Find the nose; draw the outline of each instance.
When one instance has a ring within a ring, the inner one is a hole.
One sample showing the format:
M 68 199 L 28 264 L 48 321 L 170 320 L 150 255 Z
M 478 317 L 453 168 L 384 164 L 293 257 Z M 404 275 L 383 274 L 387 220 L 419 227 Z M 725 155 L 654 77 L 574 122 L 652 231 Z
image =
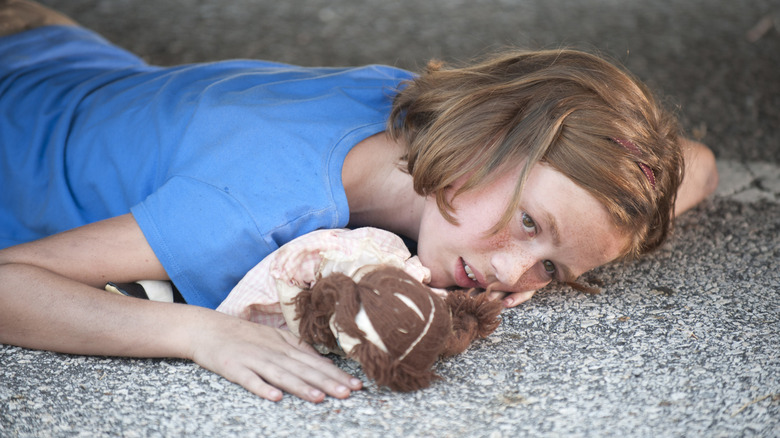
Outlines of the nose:
M 508 286 L 513 286 L 518 285 L 526 272 L 536 263 L 536 259 L 530 254 L 526 252 L 512 252 L 504 250 L 494 252 L 491 256 L 491 264 L 497 280 L 502 284 Z

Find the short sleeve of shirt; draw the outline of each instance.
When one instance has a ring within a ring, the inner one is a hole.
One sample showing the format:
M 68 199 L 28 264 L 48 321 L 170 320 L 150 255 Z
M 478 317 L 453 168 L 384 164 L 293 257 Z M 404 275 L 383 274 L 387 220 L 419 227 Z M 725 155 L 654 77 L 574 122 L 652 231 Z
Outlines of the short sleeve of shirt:
M 240 203 L 223 190 L 188 177 L 173 177 L 143 202 L 132 208 L 133 215 L 166 271 L 180 290 L 186 291 L 187 303 L 216 308 L 219 303 L 219 293 L 208 293 L 212 291 L 222 291 L 227 284 L 235 284 L 240 278 L 237 273 L 249 271 L 259 255 L 273 250 L 258 231 L 253 219 Z

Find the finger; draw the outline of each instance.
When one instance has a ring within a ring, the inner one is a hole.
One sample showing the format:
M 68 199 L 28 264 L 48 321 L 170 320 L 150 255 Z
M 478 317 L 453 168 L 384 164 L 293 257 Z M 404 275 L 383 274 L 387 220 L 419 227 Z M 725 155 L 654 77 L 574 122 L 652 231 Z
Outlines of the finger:
M 305 352 L 293 351 L 288 355 L 308 368 L 300 368 L 302 374 L 298 374 L 303 379 L 310 384 L 316 386 L 334 397 L 341 398 L 347 397 L 352 390 L 358 390 L 362 388 L 362 381 L 338 368 L 331 360 L 319 354 L 311 355 Z M 311 373 L 306 372 L 310 370 L 315 371 Z M 313 352 L 315 350 L 309 346 Z
M 319 358 L 322 355 L 314 349 L 311 345 L 307 343 L 302 340 L 297 336 L 288 331 L 279 331 L 279 333 L 286 342 L 299 350 L 303 352 Z
M 249 391 L 267 400 L 276 402 L 281 400 L 283 396 L 283 392 L 277 388 L 269 384 L 261 378 L 258 374 L 247 368 L 243 368 L 242 370 L 236 372 L 236 376 L 230 376 L 226 375 L 225 377 L 243 387 Z
M 307 364 L 311 367 L 320 371 L 328 378 L 334 380 L 339 385 L 343 385 L 352 390 L 358 390 L 362 388 L 363 381 L 345 372 L 333 364 L 333 362 L 320 354 L 310 345 L 288 332 L 282 333 L 282 335 L 286 341 L 293 345 L 300 351 L 308 355 L 299 357 L 295 356 L 290 356 Z M 335 387 L 330 390 L 338 389 Z
M 326 394 L 339 399 L 347 398 L 351 392 L 349 388 L 338 381 L 330 378 L 319 369 L 313 368 L 308 364 L 295 360 L 289 359 L 277 361 L 261 370 L 257 370 L 269 384 L 282 389 L 302 399 L 316 403 L 323 401 Z
M 491 293 L 490 291 L 489 299 L 492 300 L 500 300 L 507 296 L 507 292 L 497 291 L 492 291 Z
M 302 362 L 294 359 L 283 353 L 270 351 L 266 351 L 262 356 L 248 361 L 246 365 L 232 364 L 222 375 L 229 380 L 235 382 L 254 394 L 271 401 L 280 401 L 284 391 L 305 400 L 317 403 L 323 401 L 325 397 L 325 392 L 307 381 L 317 382 L 317 370 Z M 349 396 L 350 392 L 348 388 L 344 387 L 338 388 L 338 383 L 332 383 L 327 387 L 334 397 L 343 398 Z M 309 356 L 303 353 L 297 352 L 298 356 Z
M 525 292 L 521 292 L 513 293 L 503 299 L 503 303 L 506 308 L 517 306 L 517 305 L 530 299 L 534 295 L 535 291 L 527 291 Z

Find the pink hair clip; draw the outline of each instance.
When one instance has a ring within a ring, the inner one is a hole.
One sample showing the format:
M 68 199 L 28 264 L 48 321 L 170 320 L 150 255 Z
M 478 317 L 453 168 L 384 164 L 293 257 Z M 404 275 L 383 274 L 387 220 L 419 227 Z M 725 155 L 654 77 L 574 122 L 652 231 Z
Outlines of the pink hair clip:
M 640 161 L 636 161 L 637 164 L 642 171 L 645 175 L 653 188 L 655 190 L 656 182 L 653 170 L 645 163 Z M 628 140 L 617 138 L 612 138 L 612 140 L 626 149 L 632 152 L 638 156 L 641 155 L 641 152 L 637 146 L 632 142 Z

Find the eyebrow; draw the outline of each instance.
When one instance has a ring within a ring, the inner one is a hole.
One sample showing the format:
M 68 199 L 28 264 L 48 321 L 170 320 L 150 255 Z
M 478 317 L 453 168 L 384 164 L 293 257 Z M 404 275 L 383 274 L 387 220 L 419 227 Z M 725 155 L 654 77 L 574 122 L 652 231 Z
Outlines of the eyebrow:
M 547 228 L 551 234 L 553 243 L 556 247 L 560 247 L 560 233 L 555 218 L 550 213 L 545 211 L 543 214 Z M 556 264 L 558 277 L 558 281 L 568 283 L 576 281 L 577 277 L 572 274 L 568 267 L 562 264 Z
M 558 248 L 560 245 L 560 233 L 555 218 L 550 213 L 545 211 L 543 214 L 544 218 L 552 237 L 554 245 Z

